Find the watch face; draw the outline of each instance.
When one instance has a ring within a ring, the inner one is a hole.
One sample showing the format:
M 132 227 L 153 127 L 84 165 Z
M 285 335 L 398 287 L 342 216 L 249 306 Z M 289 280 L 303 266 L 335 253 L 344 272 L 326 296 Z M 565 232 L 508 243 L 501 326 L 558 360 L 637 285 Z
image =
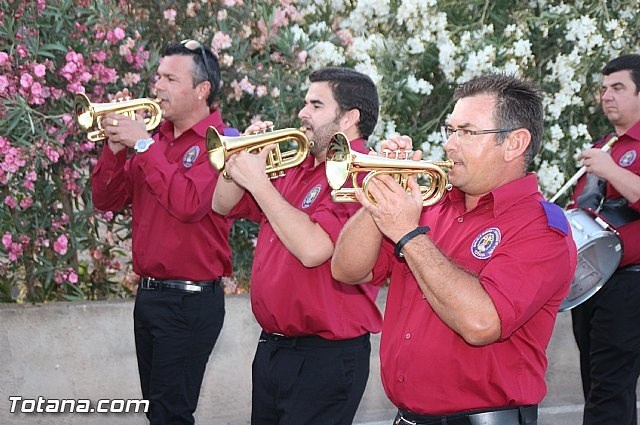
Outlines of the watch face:
M 150 146 L 150 145 L 154 143 L 154 139 L 143 139 L 136 141 L 134 148 L 136 152 L 141 153 L 147 151 Z

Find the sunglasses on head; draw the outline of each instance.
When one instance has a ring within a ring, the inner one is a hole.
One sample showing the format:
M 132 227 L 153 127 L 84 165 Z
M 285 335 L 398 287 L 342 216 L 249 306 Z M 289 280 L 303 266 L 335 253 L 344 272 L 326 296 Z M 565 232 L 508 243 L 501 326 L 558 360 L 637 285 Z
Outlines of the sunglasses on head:
M 197 54 L 199 51 L 202 56 L 205 67 L 207 73 L 207 77 L 210 79 L 212 74 L 209 67 L 208 60 L 204 47 L 199 41 L 191 39 L 187 39 L 180 42 L 186 49 Z

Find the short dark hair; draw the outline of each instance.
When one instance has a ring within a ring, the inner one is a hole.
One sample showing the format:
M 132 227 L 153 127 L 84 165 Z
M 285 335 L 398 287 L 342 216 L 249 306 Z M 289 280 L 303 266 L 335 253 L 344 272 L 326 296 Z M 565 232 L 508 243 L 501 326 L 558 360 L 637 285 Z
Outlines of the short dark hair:
M 210 92 L 207 98 L 207 105 L 211 108 L 216 98 L 220 88 L 221 76 L 220 66 L 217 58 L 210 49 L 202 45 L 202 48 L 190 49 L 184 46 L 184 43 L 170 44 L 163 50 L 163 56 L 171 56 L 175 55 L 192 56 L 194 63 L 192 76 L 194 88 L 198 84 L 205 81 L 209 81 L 211 86 Z M 206 58 L 202 55 L 206 55 Z M 205 65 L 205 59 L 207 62 Z
M 607 63 L 603 69 L 602 74 L 606 76 L 616 72 L 626 70 L 630 71 L 632 81 L 634 82 L 636 89 L 636 93 L 640 92 L 640 55 L 636 54 L 626 54 L 628 55 L 623 55 L 616 58 Z
M 454 93 L 454 101 L 464 98 L 484 94 L 493 95 L 496 99 L 496 104 L 494 112 L 494 120 L 497 128 L 510 129 L 525 128 L 531 133 L 531 141 L 525 153 L 525 164 L 527 168 L 541 149 L 544 124 L 544 112 L 541 93 L 539 87 L 532 82 L 517 78 L 511 75 L 499 74 L 487 74 L 475 78 L 457 87 Z M 499 133 L 497 136 L 499 145 L 507 138 L 508 133 Z
M 339 105 L 341 113 L 354 109 L 360 110 L 360 119 L 358 123 L 358 129 L 361 137 L 366 139 L 372 134 L 378 120 L 379 108 L 379 99 L 377 89 L 371 78 L 364 74 L 349 68 L 337 67 L 327 67 L 315 71 L 310 74 L 309 78 L 311 82 L 327 82 L 331 88 L 333 95 Z

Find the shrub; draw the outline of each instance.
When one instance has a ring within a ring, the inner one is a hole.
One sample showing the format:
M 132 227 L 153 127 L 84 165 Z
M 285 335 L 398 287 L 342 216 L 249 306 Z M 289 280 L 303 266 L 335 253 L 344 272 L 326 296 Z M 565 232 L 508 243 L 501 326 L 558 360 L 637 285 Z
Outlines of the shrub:
M 128 295 L 136 281 L 130 265 L 129 211 L 100 213 L 92 209 L 89 176 L 102 146 L 90 142 L 77 130 L 72 117 L 73 94 L 85 91 L 93 102 L 109 101 L 109 95 L 125 87 L 139 97 L 153 94 L 153 77 L 163 45 L 191 37 L 210 44 L 221 60 L 224 84 L 220 101 L 226 120 L 242 130 L 254 119 L 273 120 L 279 128 L 295 126 L 309 71 L 325 65 L 350 65 L 373 77 L 381 93 L 381 117 L 370 144 L 397 132 L 413 136 L 416 149 L 423 149 L 428 158 L 441 160 L 444 155 L 438 129 L 451 109 L 450 98 L 456 84 L 488 71 L 515 73 L 539 82 L 545 91 L 546 130 L 543 149 L 535 164 L 544 194 L 552 195 L 576 169 L 575 155 L 610 129 L 596 107 L 603 63 L 621 53 L 638 52 L 639 21 L 634 1 L 603 2 L 591 0 L 566 4 L 542 0 L 532 1 L 317 0 L 207 0 L 184 2 L 57 0 L 0 0 L 0 164 L 2 241 L 0 263 L 0 300 L 39 301 L 66 299 L 95 299 Z M 254 224 L 237 221 L 232 234 L 235 275 L 227 280 L 230 290 L 246 290 L 256 228 Z

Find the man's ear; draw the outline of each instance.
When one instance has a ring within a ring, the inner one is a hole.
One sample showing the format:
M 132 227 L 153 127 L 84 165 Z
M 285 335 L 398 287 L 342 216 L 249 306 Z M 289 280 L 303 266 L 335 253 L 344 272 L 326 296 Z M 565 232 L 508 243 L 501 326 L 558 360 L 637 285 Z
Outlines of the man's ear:
M 358 124 L 360 119 L 360 111 L 355 108 L 343 113 L 341 120 L 341 126 L 345 132 L 352 128 L 356 129 L 357 133 Z
M 196 85 L 196 93 L 198 98 L 200 99 L 204 99 L 206 103 L 206 100 L 209 96 L 209 94 L 211 90 L 211 83 L 206 80 Z
M 504 142 L 505 146 L 504 155 L 507 162 L 514 160 L 524 155 L 531 141 L 531 135 L 527 129 L 522 128 L 514 130 L 507 138 Z

